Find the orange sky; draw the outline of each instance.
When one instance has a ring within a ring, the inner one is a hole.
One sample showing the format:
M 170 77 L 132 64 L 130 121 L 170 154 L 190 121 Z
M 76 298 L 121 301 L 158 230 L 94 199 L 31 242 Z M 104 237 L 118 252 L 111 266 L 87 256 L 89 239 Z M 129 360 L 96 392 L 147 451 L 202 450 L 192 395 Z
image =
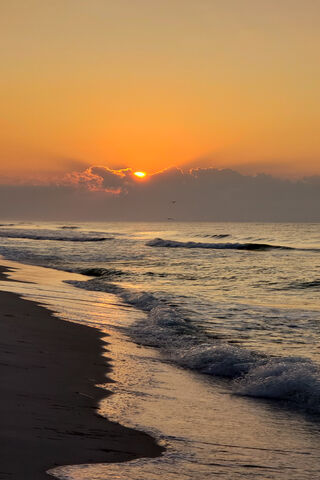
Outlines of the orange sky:
M 251 173 L 262 171 L 287 176 L 320 174 L 320 98 L 319 94 L 320 74 L 320 2 L 309 0 L 88 0 L 3 0 L 0 7 L 1 63 L 0 90 L 2 111 L 0 121 L 0 175 L 13 177 L 47 175 L 84 168 L 89 165 L 104 165 L 113 168 L 131 167 L 136 170 L 156 171 L 171 166 L 206 166 L 229 167 Z

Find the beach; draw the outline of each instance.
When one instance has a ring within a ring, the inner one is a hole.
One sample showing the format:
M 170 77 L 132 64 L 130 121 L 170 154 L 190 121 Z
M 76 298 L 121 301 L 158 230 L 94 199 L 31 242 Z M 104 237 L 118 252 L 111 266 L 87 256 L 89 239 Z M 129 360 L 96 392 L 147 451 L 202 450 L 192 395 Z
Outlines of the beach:
M 106 396 L 106 390 L 99 389 L 96 385 L 107 382 L 106 375 L 111 368 L 102 354 L 106 345 L 103 339 L 105 335 L 93 328 L 68 322 L 55 317 L 46 309 L 31 301 L 22 299 L 14 293 L 0 292 L 1 309 L 0 334 L 1 341 L 0 360 L 1 390 L 0 400 L 1 422 L 0 477 L 4 479 L 25 480 L 42 480 L 52 477 L 45 472 L 49 469 L 62 465 L 107 462 L 120 462 L 142 457 L 154 457 L 161 454 L 162 450 L 149 435 L 111 422 L 97 414 L 96 409 L 100 400 Z M 1 281 L 5 276 L 6 268 L 1 268 Z

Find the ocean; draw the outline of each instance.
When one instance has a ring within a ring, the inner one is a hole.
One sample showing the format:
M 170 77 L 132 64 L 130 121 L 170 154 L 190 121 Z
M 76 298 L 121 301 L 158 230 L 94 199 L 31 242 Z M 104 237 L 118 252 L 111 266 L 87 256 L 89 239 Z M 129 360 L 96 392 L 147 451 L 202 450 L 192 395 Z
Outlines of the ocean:
M 80 480 L 196 479 L 316 479 L 320 471 L 319 445 L 320 441 L 320 300 L 320 224 L 300 223 L 78 223 L 72 224 L 7 222 L 0 225 L 0 253 L 3 264 L 17 269 L 10 275 L 19 282 L 1 282 L 1 289 L 14 291 L 48 306 L 62 318 L 100 328 L 108 335 L 106 355 L 112 359 L 114 383 L 104 385 L 115 393 L 100 404 L 100 413 L 115 421 L 151 433 L 167 448 L 166 453 L 157 459 L 142 459 L 119 465 L 71 466 L 51 471 L 57 478 Z

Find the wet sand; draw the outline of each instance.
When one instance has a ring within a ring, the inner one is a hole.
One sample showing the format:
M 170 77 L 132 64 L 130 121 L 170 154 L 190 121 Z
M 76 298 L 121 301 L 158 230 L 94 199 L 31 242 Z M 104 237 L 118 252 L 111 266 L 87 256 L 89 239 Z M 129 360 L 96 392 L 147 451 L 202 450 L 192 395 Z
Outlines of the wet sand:
M 106 462 L 119 462 L 141 457 L 154 457 L 161 454 L 162 448 L 157 445 L 154 439 L 146 434 L 121 426 L 98 415 L 96 409 L 98 402 L 108 393 L 94 385 L 106 382 L 106 375 L 110 367 L 102 354 L 105 344 L 102 340 L 103 334 L 96 329 L 67 322 L 55 317 L 46 309 L 13 293 L 0 292 L 0 434 L 0 478 L 19 480 L 42 480 L 53 478 L 45 472 L 49 469 L 61 465 Z M 0 278 L 4 280 L 6 268 L 0 267 Z

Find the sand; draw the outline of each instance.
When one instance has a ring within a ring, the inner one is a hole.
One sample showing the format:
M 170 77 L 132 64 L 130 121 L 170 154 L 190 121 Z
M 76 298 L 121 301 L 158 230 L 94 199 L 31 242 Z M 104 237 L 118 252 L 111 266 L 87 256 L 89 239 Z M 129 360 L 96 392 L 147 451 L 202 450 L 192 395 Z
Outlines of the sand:
M 94 385 L 106 382 L 106 374 L 110 369 L 105 358 L 101 356 L 105 344 L 102 340 L 103 334 L 96 329 L 72 323 L 56 318 L 45 308 L 12 293 L 0 292 L 0 376 L 1 380 L 0 393 L 0 478 L 19 480 L 45 480 L 53 477 L 45 472 L 50 468 L 62 465 L 107 462 L 119 462 L 141 457 L 154 457 L 161 454 L 162 450 L 153 438 L 144 433 L 127 428 L 99 416 L 96 409 L 98 402 L 108 393 Z M 5 275 L 6 269 L 1 266 L 0 273 L 1 280 Z

